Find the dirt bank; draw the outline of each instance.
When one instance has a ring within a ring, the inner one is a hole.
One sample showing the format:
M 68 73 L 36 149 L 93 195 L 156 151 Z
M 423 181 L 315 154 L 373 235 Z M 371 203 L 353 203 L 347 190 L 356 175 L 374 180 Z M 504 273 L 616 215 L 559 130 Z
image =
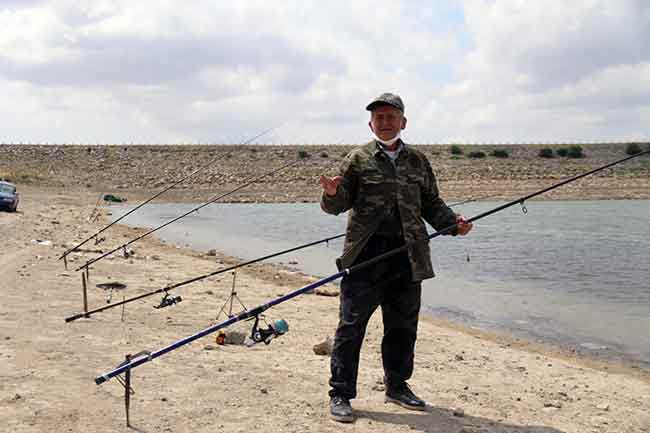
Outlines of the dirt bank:
M 580 360 L 518 343 L 467 332 L 442 323 L 421 322 L 412 387 L 431 404 L 426 412 L 414 413 L 383 402 L 380 353 L 381 319 L 377 314 L 370 325 L 362 356 L 358 399 L 353 402 L 358 418 L 352 426 L 330 422 L 326 411 L 329 357 L 314 355 L 312 347 L 333 333 L 337 319 L 338 299 L 308 294 L 269 310 L 268 319 L 285 318 L 291 331 L 268 346 L 217 346 L 211 335 L 134 370 L 133 425 L 145 432 L 396 432 L 535 433 L 650 432 L 650 380 L 641 372 L 634 374 L 615 366 L 591 365 Z M 149 298 L 127 306 L 122 320 L 120 307 L 67 325 L 62 319 L 82 309 L 80 274 L 64 268 L 58 257 L 65 245 L 87 236 L 102 226 L 102 222 L 88 223 L 97 194 L 78 190 L 27 188 L 19 214 L 0 213 L 0 236 L 4 243 L 0 259 L 0 408 L 3 414 L 2 432 L 106 432 L 133 431 L 124 427 L 123 388 L 114 380 L 97 387 L 92 379 L 117 365 L 127 353 L 158 349 L 210 325 L 227 298 L 232 281 L 230 274 L 198 283 L 180 292 L 184 302 L 160 311 L 151 307 L 160 300 Z M 137 245 L 134 257 L 106 259 L 96 265 L 91 273 L 89 301 L 91 308 L 106 304 L 107 293 L 95 287 L 98 282 L 119 281 L 129 286 L 122 292 L 113 294 L 113 300 L 129 297 L 221 267 L 233 259 L 221 256 L 211 257 L 193 251 L 172 247 L 148 238 Z M 250 307 L 299 287 L 311 278 L 268 265 L 246 267 L 237 276 L 239 298 Z M 104 245 L 117 245 L 138 231 L 116 226 Z M 86 252 L 75 253 L 71 266 L 82 263 L 97 254 Z M 39 245 L 31 240 L 51 240 L 52 245 Z
M 207 168 L 163 196 L 164 200 L 181 200 L 203 201 L 228 191 L 253 178 L 272 171 L 294 160 L 295 164 L 278 173 L 259 180 L 252 185 L 228 197 L 223 201 L 242 202 L 276 202 L 315 201 L 318 196 L 318 177 L 322 174 L 334 174 L 342 159 L 353 147 L 340 145 L 303 146 L 94 146 L 0 145 L 0 177 L 8 177 L 23 185 L 42 187 L 66 187 L 97 194 L 110 193 L 135 198 L 144 198 L 212 162 Z M 569 145 L 512 145 L 460 146 L 463 155 L 453 155 L 450 146 L 434 145 L 416 146 L 428 156 L 437 175 L 441 192 L 447 200 L 461 200 L 469 198 L 514 198 L 544 187 L 564 178 L 584 172 L 626 156 L 626 144 L 582 144 L 584 158 L 540 158 L 539 153 L 543 147 L 551 147 L 556 151 Z M 542 199 L 589 199 L 650 198 L 650 156 L 643 156 L 544 195 Z M 479 151 L 485 153 L 485 158 L 470 158 L 470 153 Z M 495 150 L 505 151 L 507 158 L 492 157 Z

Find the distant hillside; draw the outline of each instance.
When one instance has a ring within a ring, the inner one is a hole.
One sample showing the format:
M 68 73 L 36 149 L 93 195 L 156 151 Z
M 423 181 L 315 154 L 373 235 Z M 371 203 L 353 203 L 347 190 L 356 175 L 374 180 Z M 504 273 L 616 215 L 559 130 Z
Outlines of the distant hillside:
M 13 180 L 20 185 L 90 189 L 99 192 L 126 192 L 140 196 L 160 189 L 216 158 L 211 166 L 174 190 L 178 199 L 202 200 L 211 194 L 230 189 L 248 180 L 294 160 L 297 164 L 276 175 L 262 180 L 231 197 L 229 201 L 315 201 L 319 195 L 318 178 L 320 174 L 334 175 L 342 157 L 354 147 L 350 145 L 288 146 L 239 145 L 109 146 L 15 145 L 0 145 L 0 176 Z M 626 156 L 626 144 L 581 144 L 583 158 L 557 157 L 559 149 L 568 149 L 571 145 L 460 145 L 453 149 L 448 145 L 417 145 L 429 158 L 437 176 L 442 194 L 449 198 L 483 197 L 494 196 L 509 198 L 550 184 L 555 180 L 574 175 Z M 650 198 L 650 157 L 643 156 L 637 159 L 600 173 L 594 177 L 551 194 L 546 198 Z M 540 150 L 550 147 L 554 158 L 540 158 Z M 650 145 L 642 142 L 641 148 L 646 151 Z

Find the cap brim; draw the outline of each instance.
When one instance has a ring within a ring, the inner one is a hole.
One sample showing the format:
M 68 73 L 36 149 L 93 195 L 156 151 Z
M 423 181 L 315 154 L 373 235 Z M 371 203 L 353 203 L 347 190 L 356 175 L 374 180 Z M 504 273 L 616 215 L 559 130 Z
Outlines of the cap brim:
M 384 101 L 374 101 L 372 102 L 366 106 L 366 111 L 371 111 L 379 106 L 383 106 L 381 105 L 387 106 L 385 105 L 390 106 L 395 108 L 402 112 L 403 112 L 403 109 L 399 105 Z

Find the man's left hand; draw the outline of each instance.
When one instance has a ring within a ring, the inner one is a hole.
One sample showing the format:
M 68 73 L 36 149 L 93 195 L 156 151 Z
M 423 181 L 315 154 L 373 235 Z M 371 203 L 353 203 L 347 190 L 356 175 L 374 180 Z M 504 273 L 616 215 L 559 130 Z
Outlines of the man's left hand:
M 462 215 L 458 215 L 456 219 L 458 234 L 462 236 L 466 235 L 471 231 L 473 227 L 473 223 L 467 221 Z

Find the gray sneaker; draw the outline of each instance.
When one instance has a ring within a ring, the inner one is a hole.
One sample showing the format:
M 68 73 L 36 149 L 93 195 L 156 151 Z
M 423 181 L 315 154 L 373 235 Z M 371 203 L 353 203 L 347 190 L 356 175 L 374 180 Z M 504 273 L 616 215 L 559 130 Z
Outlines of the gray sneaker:
M 350 423 L 354 421 L 353 413 L 352 408 L 348 399 L 342 396 L 335 395 L 330 400 L 330 415 L 332 419 L 339 422 Z

